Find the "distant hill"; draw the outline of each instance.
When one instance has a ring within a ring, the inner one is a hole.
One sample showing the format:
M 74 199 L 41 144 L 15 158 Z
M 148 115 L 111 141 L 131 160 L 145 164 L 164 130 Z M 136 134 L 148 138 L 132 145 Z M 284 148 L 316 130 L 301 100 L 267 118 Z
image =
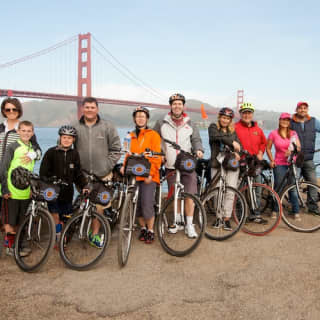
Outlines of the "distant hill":
M 44 101 L 33 100 L 23 103 L 24 112 L 23 119 L 27 119 L 33 122 L 38 127 L 57 127 L 63 124 L 69 123 L 75 120 L 77 110 L 76 103 L 59 101 L 44 100 Z M 101 116 L 114 122 L 117 127 L 126 127 L 131 125 L 132 121 L 132 117 L 133 107 L 129 106 L 100 105 L 100 112 Z M 278 125 L 279 112 L 265 111 L 257 110 L 255 113 L 255 120 L 263 120 L 263 129 L 275 129 Z M 213 110 L 218 111 L 218 109 L 209 104 L 196 100 L 191 99 L 187 101 L 187 108 L 199 108 L 199 113 L 190 113 L 192 119 L 198 122 L 202 121 L 200 109 L 202 103 L 204 104 L 205 110 Z M 153 109 L 151 112 L 150 127 L 158 120 L 163 118 L 168 111 L 161 109 Z M 216 116 L 209 115 L 208 122 L 216 121 Z

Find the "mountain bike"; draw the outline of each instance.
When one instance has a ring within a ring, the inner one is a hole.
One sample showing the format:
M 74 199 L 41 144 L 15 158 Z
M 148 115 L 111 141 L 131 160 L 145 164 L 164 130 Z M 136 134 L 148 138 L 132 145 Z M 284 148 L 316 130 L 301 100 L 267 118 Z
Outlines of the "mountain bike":
M 104 181 L 95 175 L 84 170 L 88 180 L 88 187 L 90 192 L 87 191 L 80 195 L 79 201 L 80 201 L 78 212 L 71 218 L 68 221 L 61 233 L 61 239 L 59 245 L 59 249 L 60 255 L 65 264 L 72 269 L 80 271 L 89 269 L 98 263 L 103 257 L 109 244 L 111 236 L 111 231 L 109 223 L 107 219 L 96 211 L 96 203 L 107 207 L 114 198 L 114 191 L 112 181 Z M 97 235 L 92 234 L 92 223 L 98 223 L 99 227 Z M 94 246 L 91 240 L 95 236 L 97 237 L 98 245 Z
M 132 245 L 132 241 L 133 233 L 136 227 L 135 220 L 139 194 L 139 188 L 136 177 L 148 177 L 150 172 L 150 163 L 146 157 L 157 157 L 165 155 L 160 152 L 155 152 L 147 149 L 142 153 L 133 153 L 127 158 L 125 168 L 125 176 L 128 180 L 126 188 L 123 202 L 120 213 L 118 248 L 117 252 L 118 254 L 118 262 L 120 267 L 124 267 L 127 263 Z
M 277 189 L 279 192 L 283 210 L 283 221 L 291 228 L 296 231 L 309 233 L 320 229 L 320 217 L 318 214 L 314 213 L 312 209 L 320 206 L 320 187 L 310 181 L 306 181 L 297 175 L 298 157 L 296 161 L 295 159 L 298 155 L 297 147 L 294 144 L 294 149 L 288 159 L 289 166 L 286 173 Z M 293 202 L 296 197 L 297 201 L 297 205 L 299 206 L 299 211 L 297 215 L 293 213 Z M 290 177 L 294 179 L 293 183 L 288 185 L 286 184 Z
M 251 235 L 259 236 L 263 236 L 273 231 L 280 223 L 282 215 L 282 208 L 279 196 L 270 186 L 259 182 L 255 182 L 255 179 L 260 176 L 263 169 L 269 169 L 270 167 L 266 161 L 260 161 L 254 156 L 245 151 L 241 152 L 243 157 L 240 161 L 240 166 L 239 189 L 244 195 L 246 199 L 248 207 L 248 215 L 242 229 L 245 232 Z
M 171 170 L 166 176 L 161 179 L 161 183 L 159 187 L 158 198 L 157 200 L 159 208 L 158 215 L 156 222 L 156 228 L 158 237 L 161 245 L 168 254 L 179 257 L 182 257 L 187 255 L 194 251 L 200 243 L 205 232 L 206 224 L 206 216 L 205 211 L 198 196 L 185 192 L 184 191 L 184 186 L 181 182 L 181 171 L 185 170 L 189 172 L 195 169 L 195 160 L 192 154 L 181 149 L 179 145 L 171 141 L 164 139 L 164 141 L 170 144 L 175 150 L 179 151 L 177 158 L 182 160 L 175 162 L 175 170 Z M 186 204 L 190 207 L 193 214 L 193 219 L 192 223 L 196 232 L 197 236 L 193 238 L 188 238 L 185 231 L 187 216 Z M 168 192 L 167 198 L 162 206 L 162 189 L 161 184 L 170 177 L 175 175 L 176 176 L 174 185 Z M 178 209 L 180 205 L 181 221 L 177 221 Z
M 201 196 L 202 205 L 205 208 L 207 220 L 206 237 L 212 240 L 225 240 L 235 235 L 241 228 L 246 219 L 247 211 L 247 203 L 243 193 L 232 187 L 227 185 L 226 180 L 227 172 L 223 167 L 222 157 L 221 159 L 220 164 L 220 169 L 212 180 L 206 191 Z M 226 227 L 224 218 L 230 215 L 228 221 L 230 222 L 230 226 Z M 232 151 L 225 145 L 224 156 L 225 156 Z
M 31 203 L 26 214 L 26 216 L 19 227 L 15 238 L 14 257 L 16 262 L 20 269 L 27 272 L 34 272 L 44 265 L 48 259 L 55 242 L 55 224 L 52 216 L 47 209 L 47 201 L 52 201 L 57 199 L 59 191 L 58 185 L 63 183 L 60 179 L 49 182 L 46 182 L 42 180 L 35 174 L 28 172 L 30 181 L 31 193 Z M 29 253 L 26 255 L 21 253 Z

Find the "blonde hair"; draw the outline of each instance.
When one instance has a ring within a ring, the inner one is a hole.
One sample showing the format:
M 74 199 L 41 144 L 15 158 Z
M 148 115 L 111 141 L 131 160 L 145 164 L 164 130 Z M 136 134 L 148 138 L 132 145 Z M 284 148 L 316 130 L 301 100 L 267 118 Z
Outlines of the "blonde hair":
M 228 126 L 227 127 L 227 132 L 232 133 L 235 131 L 234 124 L 232 118 L 230 118 L 230 122 Z M 221 130 L 222 128 L 219 121 L 221 116 L 220 114 L 218 117 L 217 126 L 218 130 Z

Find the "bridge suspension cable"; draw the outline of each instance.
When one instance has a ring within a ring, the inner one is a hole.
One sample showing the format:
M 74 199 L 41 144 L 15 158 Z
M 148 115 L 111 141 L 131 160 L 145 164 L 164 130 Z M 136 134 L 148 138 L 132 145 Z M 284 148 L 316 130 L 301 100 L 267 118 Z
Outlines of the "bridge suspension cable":
M 92 37 L 97 44 L 118 64 L 121 68 L 125 70 L 125 72 L 122 70 L 112 62 L 95 47 L 94 48 L 103 59 L 113 66 L 115 69 L 132 82 L 147 90 L 154 96 L 161 99 L 162 100 L 166 100 L 168 99 L 164 95 L 153 88 L 148 84 L 135 75 L 131 70 L 122 63 L 98 40 L 92 35 Z
M 25 61 L 33 59 L 40 56 L 44 55 L 57 49 L 68 44 L 72 43 L 72 42 L 77 40 L 77 35 L 75 35 L 63 41 L 44 49 L 39 51 L 25 56 L 17 59 L 12 60 L 2 64 L 0 64 L 0 68 L 6 68 Z

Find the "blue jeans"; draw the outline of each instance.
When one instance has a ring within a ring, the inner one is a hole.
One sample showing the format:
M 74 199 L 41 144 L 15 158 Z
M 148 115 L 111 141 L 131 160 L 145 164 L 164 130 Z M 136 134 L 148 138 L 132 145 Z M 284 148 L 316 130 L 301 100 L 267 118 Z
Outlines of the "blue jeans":
M 298 177 L 301 173 L 305 181 L 308 181 L 313 183 L 317 185 L 317 181 L 316 172 L 315 166 L 313 160 L 305 160 L 301 169 L 298 169 Z M 307 196 L 307 204 L 309 209 L 316 209 L 318 208 L 317 201 L 318 197 L 317 190 L 314 188 L 309 188 Z
M 290 176 L 289 177 L 285 183 L 286 184 L 282 185 L 282 188 L 280 189 L 282 181 L 287 171 L 288 167 L 287 165 L 278 165 L 273 169 L 274 177 L 274 190 L 280 195 L 283 190 L 286 186 L 295 182 L 294 177 Z M 296 188 L 295 188 L 290 191 L 289 192 L 289 200 L 292 206 L 292 214 L 299 213 L 300 210 L 298 196 Z M 274 211 L 278 211 L 278 208 L 276 203 L 275 202 Z

